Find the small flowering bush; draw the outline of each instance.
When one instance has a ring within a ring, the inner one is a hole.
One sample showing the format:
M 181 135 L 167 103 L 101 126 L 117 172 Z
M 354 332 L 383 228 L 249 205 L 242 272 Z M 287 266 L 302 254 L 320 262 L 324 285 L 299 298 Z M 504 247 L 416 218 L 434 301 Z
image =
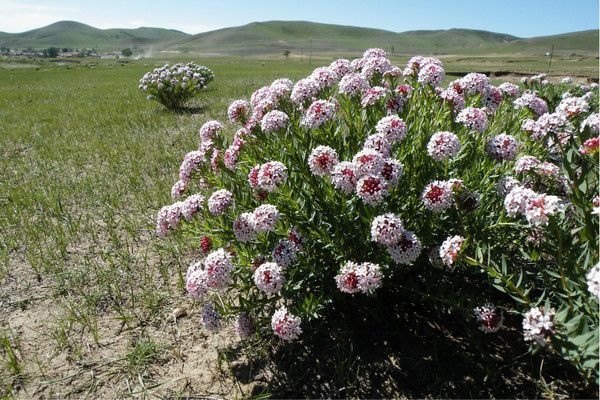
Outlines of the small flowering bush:
M 204 66 L 198 65 L 191 62 L 187 64 L 175 64 L 171 66 L 167 64 L 150 72 L 148 72 L 139 80 L 139 89 L 146 93 L 149 100 L 155 100 L 159 102 L 167 108 L 172 110 L 181 108 L 187 101 L 194 97 L 214 79 L 214 75 L 212 70 Z
M 567 81 L 556 85 L 537 75 L 519 85 L 504 83 L 495 87 L 485 75 L 472 73 L 441 87 L 445 75 L 442 63 L 434 58 L 413 57 L 403 70 L 391 64 L 382 49 L 368 49 L 360 60 L 337 60 L 295 83 L 283 78 L 255 91 L 249 100 L 234 100 L 226 112 L 229 126 L 217 121 L 206 122 L 199 131 L 199 147 L 185 155 L 171 194 L 175 202 L 159 210 L 156 228 L 162 238 L 176 230 L 193 238 L 201 250 L 186 274 L 186 292 L 203 305 L 200 320 L 210 332 L 230 322 L 244 341 L 267 337 L 286 342 L 300 339 L 327 316 L 335 318 L 338 304 L 350 304 L 355 312 L 369 312 L 365 300 L 385 291 L 410 296 L 466 319 L 473 329 L 492 335 L 504 328 L 505 314 L 521 315 L 523 339 L 535 351 L 557 351 L 589 377 L 597 378 L 599 275 L 598 238 L 598 137 L 598 87 L 575 87 Z

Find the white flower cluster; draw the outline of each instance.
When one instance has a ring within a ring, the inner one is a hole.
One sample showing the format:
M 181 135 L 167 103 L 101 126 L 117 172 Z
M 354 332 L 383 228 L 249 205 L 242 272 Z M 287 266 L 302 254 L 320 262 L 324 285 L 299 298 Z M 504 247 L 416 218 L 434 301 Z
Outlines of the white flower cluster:
M 588 291 L 600 301 L 600 263 L 598 263 L 593 267 L 592 267 L 586 275 Z
M 550 337 L 554 334 L 554 316 L 555 312 L 554 309 L 546 309 L 539 307 L 532 307 L 525 315 L 522 323 L 524 336 L 524 341 L 533 342 L 540 346 L 545 346 Z
M 190 98 L 194 96 L 210 82 L 214 79 L 214 73 L 208 68 L 191 62 L 187 64 L 175 64 L 171 66 L 168 63 L 163 66 L 145 74 L 139 81 L 139 89 L 148 94 L 148 99 L 156 99 L 168 108 L 175 108 L 179 107 Z
M 547 103 L 533 92 L 527 91 L 520 97 L 513 101 L 513 103 L 516 109 L 526 108 L 528 109 L 538 116 L 540 116 L 548 112 L 548 107 Z
M 562 199 L 556 196 L 539 193 L 519 185 L 516 185 L 506 196 L 504 202 L 505 208 L 509 216 L 515 216 L 518 214 L 524 215 L 529 223 L 533 225 L 539 225 L 543 226 L 548 224 L 550 216 L 565 210 L 566 206 Z
M 589 105 L 587 101 L 582 97 L 568 97 L 563 99 L 556 108 L 556 112 L 563 115 L 568 118 L 584 113 L 589 112 Z
M 453 265 L 457 259 L 459 255 L 463 245 L 465 238 L 461 236 L 456 235 L 446 239 L 441 245 L 439 250 L 439 254 L 443 264 L 449 267 Z

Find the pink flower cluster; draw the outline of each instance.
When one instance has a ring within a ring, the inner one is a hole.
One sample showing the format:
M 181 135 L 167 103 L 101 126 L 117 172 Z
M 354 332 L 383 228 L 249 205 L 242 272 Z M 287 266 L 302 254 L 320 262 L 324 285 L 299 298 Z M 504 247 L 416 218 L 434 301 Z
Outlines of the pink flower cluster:
M 559 197 L 542 193 L 537 193 L 530 189 L 520 186 L 515 186 L 506 196 L 504 203 L 508 215 L 513 216 L 520 214 L 525 216 L 528 222 L 532 225 L 547 225 L 549 220 L 549 216 L 553 215 L 564 210 L 566 206 L 563 201 Z
M 339 273 L 335 276 L 335 280 L 340 291 L 347 293 L 355 293 L 359 292 L 366 293 L 371 293 L 381 286 L 383 274 L 379 265 L 367 262 L 361 263 L 357 263 L 352 261 L 348 261 L 342 265 Z
M 266 262 L 259 266 L 255 271 L 253 277 L 255 283 L 259 290 L 263 291 L 264 293 L 271 294 L 278 293 L 282 287 L 285 281 L 285 277 L 283 273 L 283 268 L 278 264 L 271 262 Z
M 445 72 L 442 66 L 436 63 L 430 62 L 420 67 L 418 74 L 418 82 L 423 84 L 427 84 L 435 87 L 441 84 L 445 76 Z
M 532 139 L 537 140 L 545 137 L 549 134 L 559 135 L 563 131 L 568 131 L 567 121 L 564 115 L 557 113 L 545 113 L 536 120 L 529 119 L 522 123 L 522 129 L 528 133 Z
M 454 203 L 454 190 L 460 186 L 457 180 L 439 181 L 436 180 L 428 184 L 423 191 L 421 197 L 423 204 L 426 208 L 435 212 L 441 212 L 451 207 Z
M 588 290 L 590 294 L 596 297 L 597 301 L 600 301 L 600 263 L 598 263 L 590 269 L 586 275 L 587 285 Z
M 479 94 L 484 99 L 489 93 L 491 86 L 489 79 L 486 75 L 479 73 L 469 73 L 463 77 L 450 83 L 449 87 L 453 88 L 456 92 L 464 96 L 473 95 Z
M 296 262 L 298 253 L 300 249 L 297 243 L 287 239 L 285 240 L 281 240 L 274 248 L 272 252 L 272 257 L 275 263 L 282 267 L 287 267 L 291 265 Z
M 240 123 L 244 124 L 249 116 L 250 110 L 250 105 L 246 100 L 240 99 L 241 100 L 236 100 L 232 102 L 228 108 L 227 112 L 228 118 L 231 123 Z
M 396 214 L 388 213 L 376 217 L 372 222 L 371 227 L 371 237 L 373 241 L 385 246 L 393 260 L 399 264 L 409 264 L 415 261 L 418 257 L 421 251 L 421 244 L 418 238 L 411 232 L 404 229 L 401 219 Z
M 261 122 L 261 128 L 264 133 L 270 133 L 278 131 L 286 127 L 289 122 L 289 117 L 284 113 L 277 110 L 273 110 L 266 113 L 263 118 Z
M 519 95 L 520 91 L 518 85 L 512 84 L 514 83 L 504 82 L 498 86 L 498 90 L 499 88 L 505 96 L 513 97 L 517 97 Z
M 596 136 L 598 137 L 591 138 L 585 141 L 579 150 L 581 154 L 590 155 L 595 154 L 599 151 L 600 141 L 600 137 Z
M 208 209 L 210 213 L 216 216 L 223 214 L 226 209 L 233 203 L 233 194 L 229 191 L 225 189 L 221 189 L 216 191 L 212 194 L 208 200 Z
M 384 136 L 389 142 L 391 144 L 402 141 L 405 137 L 407 132 L 407 128 L 405 123 L 402 119 L 397 116 L 387 116 L 378 121 L 376 125 L 376 131 L 380 134 Z
M 443 131 L 433 134 L 427 146 L 428 153 L 435 161 L 444 161 L 457 155 L 461 147 L 460 141 L 456 135 L 450 132 Z
M 362 95 L 366 90 L 370 88 L 369 82 L 362 74 L 358 73 L 350 73 L 344 76 L 343 76 L 339 84 L 339 92 L 346 95 L 351 96 Z
M 311 129 L 315 129 L 320 127 L 326 122 L 332 120 L 335 116 L 336 111 L 337 107 L 334 103 L 324 100 L 315 100 L 310 106 L 307 110 L 302 120 L 302 124 L 307 127 Z
M 331 87 L 339 81 L 338 75 L 332 68 L 326 67 L 319 67 L 314 70 L 310 76 L 313 79 L 318 82 L 320 90 Z
M 271 326 L 273 331 L 277 336 L 286 341 L 292 341 L 297 339 L 302 332 L 301 326 L 301 319 L 293 314 L 289 313 L 286 307 L 282 305 L 273 315 L 271 321 Z
M 290 98 L 291 98 L 292 102 L 299 106 L 304 105 L 307 101 L 311 101 L 315 100 L 318 93 L 320 89 L 319 82 L 312 77 L 309 77 L 304 79 L 299 80 L 293 87 Z
M 179 201 L 161 208 L 157 215 L 156 226 L 156 232 L 159 237 L 164 237 L 168 234 L 169 230 L 177 229 L 182 219 L 191 220 L 197 212 L 201 211 L 204 201 L 204 196 L 199 194 L 195 194 L 190 196 L 183 201 Z
M 311 153 L 308 159 L 309 166 L 312 173 L 318 176 L 324 177 L 330 174 L 334 167 L 339 163 L 337 152 L 333 149 L 327 146 L 317 146 Z
M 391 213 L 387 213 L 376 217 L 373 221 L 371 227 L 371 237 L 373 241 L 386 246 L 392 245 L 398 242 L 404 230 L 401 219 L 397 216 Z
M 458 115 L 455 122 L 461 123 L 468 129 L 477 131 L 481 133 L 485 132 L 488 127 L 488 119 L 486 114 L 484 110 L 477 108 L 469 107 L 462 110 Z
M 246 312 L 241 312 L 237 317 L 234 324 L 234 329 L 238 336 L 243 340 L 250 338 L 254 332 L 254 324 L 251 318 Z
M 431 64 L 436 65 L 441 68 L 443 68 L 442 62 L 438 59 L 429 57 L 415 56 L 410 59 L 407 64 L 403 72 L 403 76 L 410 76 L 417 77 L 422 69 Z
M 257 185 L 259 188 L 268 192 L 272 192 L 281 184 L 287 179 L 288 175 L 286 166 L 280 162 L 276 161 L 272 161 L 264 164 L 259 168 L 257 176 Z
M 451 105 L 454 113 L 457 113 L 464 109 L 465 105 L 465 99 L 462 95 L 452 88 L 445 90 L 440 92 L 440 97 L 446 102 Z
M 485 106 L 485 110 L 489 113 L 493 113 L 498 109 L 502 102 L 503 98 L 503 92 L 498 88 L 494 86 L 490 86 L 489 92 L 487 94 L 482 100 L 483 100 Z
M 585 113 L 589 111 L 589 104 L 584 98 L 580 97 L 568 97 L 563 99 L 556 108 L 556 112 L 563 115 L 568 118 L 571 118 L 582 113 Z
M 418 258 L 421 252 L 422 248 L 421 242 L 413 232 L 404 229 L 398 241 L 391 245 L 387 246 L 388 253 L 396 264 L 411 264 Z
M 330 69 L 336 73 L 339 78 L 343 77 L 345 75 L 351 71 L 351 68 L 350 61 L 346 59 L 337 59 L 332 62 L 329 66 Z
M 489 156 L 493 159 L 499 161 L 503 161 L 510 160 L 514 159 L 519 148 L 519 144 L 513 136 L 505 134 L 501 134 L 490 138 L 487 142 L 486 147 L 486 151 Z
M 186 289 L 191 297 L 201 299 L 210 289 L 221 290 L 229 286 L 231 282 L 231 273 L 234 267 L 232 260 L 232 255 L 228 253 L 222 248 L 221 248 L 209 254 L 202 262 L 193 263 L 188 269 L 186 276 Z
M 382 100 L 390 93 L 388 89 L 379 86 L 375 86 L 366 90 L 363 95 L 361 101 L 361 106 L 364 108 L 374 105 L 381 100 Z
M 378 133 L 370 136 L 366 139 L 363 149 L 354 156 L 352 162 L 344 161 L 340 163 L 335 150 L 327 146 L 319 146 L 313 150 L 308 160 L 310 169 L 314 174 L 323 177 L 330 176 L 332 182 L 335 187 L 347 194 L 354 192 L 367 204 L 374 205 L 379 204 L 389 193 L 390 187 L 396 184 L 403 171 L 402 163 L 388 157 L 391 152 L 392 145 L 404 137 L 406 131 L 405 125 L 399 117 L 386 117 L 377 124 Z
M 215 139 L 218 134 L 223 128 L 221 123 L 217 121 L 212 120 L 207 122 L 201 127 L 199 131 L 199 135 L 201 142 L 207 142 Z
M 473 313 L 477 322 L 479 323 L 479 329 L 486 333 L 491 333 L 496 332 L 502 328 L 503 324 L 503 316 L 501 311 L 497 307 L 488 304 L 481 306 L 474 309 Z

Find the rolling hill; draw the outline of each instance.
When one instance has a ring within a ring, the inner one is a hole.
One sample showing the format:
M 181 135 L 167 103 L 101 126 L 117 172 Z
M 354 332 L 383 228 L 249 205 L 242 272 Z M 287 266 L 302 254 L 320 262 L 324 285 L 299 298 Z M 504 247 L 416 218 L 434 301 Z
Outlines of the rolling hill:
M 12 48 L 44 48 L 52 46 L 74 48 L 120 49 L 126 47 L 140 47 L 158 45 L 165 42 L 188 36 L 188 34 L 179 31 L 159 28 L 115 29 L 100 29 L 74 21 L 60 21 L 44 27 L 16 34 L 0 32 L 0 46 Z
M 314 53 L 333 52 L 355 52 L 370 47 L 383 47 L 404 53 L 425 52 L 431 53 L 444 52 L 450 49 L 482 49 L 494 44 L 510 42 L 519 39 L 514 36 L 490 32 L 462 29 L 431 31 L 414 31 L 399 33 L 383 30 L 299 21 L 270 21 L 268 22 L 257 22 L 242 26 L 222 29 L 190 36 L 171 43 L 171 47 L 186 50 L 201 50 L 207 52 L 230 53 L 239 53 L 241 49 L 246 54 L 277 52 L 287 49 L 296 52 L 309 52 L 311 48 Z
M 0 32 L 0 46 L 12 48 L 43 48 L 51 46 L 77 48 L 120 49 L 126 47 L 153 47 L 158 50 L 175 50 L 199 52 L 207 54 L 236 55 L 242 53 L 246 55 L 274 54 L 289 50 L 295 55 L 312 53 L 358 53 L 369 47 L 381 47 L 399 54 L 458 54 L 473 55 L 515 53 L 539 55 L 549 51 L 554 44 L 556 54 L 582 54 L 588 56 L 598 56 L 598 30 L 576 32 L 559 35 L 531 38 L 519 38 L 511 35 L 478 30 L 460 29 L 409 31 L 399 33 L 385 30 L 299 21 L 278 21 L 256 22 L 237 27 L 231 27 L 193 35 L 173 30 L 157 28 L 117 29 L 99 29 L 73 21 L 61 21 L 42 28 L 15 34 Z
M 549 51 L 554 44 L 555 51 L 566 53 L 586 53 L 598 55 L 599 47 L 599 30 L 587 30 L 559 35 L 547 36 L 524 39 L 520 39 L 511 43 L 503 47 L 512 52 L 535 51 Z

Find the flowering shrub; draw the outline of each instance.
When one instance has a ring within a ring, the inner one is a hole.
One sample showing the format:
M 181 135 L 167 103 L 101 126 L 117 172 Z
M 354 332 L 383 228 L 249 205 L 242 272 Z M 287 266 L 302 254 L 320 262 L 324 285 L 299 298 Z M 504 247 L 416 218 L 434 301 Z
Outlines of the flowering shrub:
M 179 109 L 189 100 L 194 97 L 214 79 L 213 71 L 206 67 L 191 62 L 187 64 L 175 64 L 171 66 L 167 64 L 150 72 L 148 72 L 139 80 L 139 89 L 148 94 L 147 98 L 156 100 L 169 109 Z
M 470 318 L 471 326 L 490 335 L 502 329 L 505 312 L 522 314 L 523 339 L 534 351 L 554 349 L 591 377 L 598 367 L 598 213 L 598 113 L 598 89 L 573 87 L 570 83 L 552 84 L 537 76 L 523 82 L 524 88 L 507 82 L 495 88 L 485 75 L 472 73 L 439 88 L 445 75 L 440 60 L 415 56 L 403 70 L 391 64 L 382 49 L 369 49 L 360 60 L 338 60 L 294 84 L 283 78 L 255 91 L 249 102 L 236 99 L 226 112 L 232 127 L 210 120 L 200 130 L 200 147 L 185 156 L 172 192 L 175 202 L 158 211 L 157 232 L 162 237 L 178 229 L 201 244 L 203 259 L 190 266 L 185 285 L 190 296 L 204 304 L 200 320 L 211 331 L 232 320 L 242 340 L 268 336 L 286 341 L 297 340 L 340 303 L 351 303 L 356 310 L 367 296 L 377 296 L 380 291 L 400 292 Z

